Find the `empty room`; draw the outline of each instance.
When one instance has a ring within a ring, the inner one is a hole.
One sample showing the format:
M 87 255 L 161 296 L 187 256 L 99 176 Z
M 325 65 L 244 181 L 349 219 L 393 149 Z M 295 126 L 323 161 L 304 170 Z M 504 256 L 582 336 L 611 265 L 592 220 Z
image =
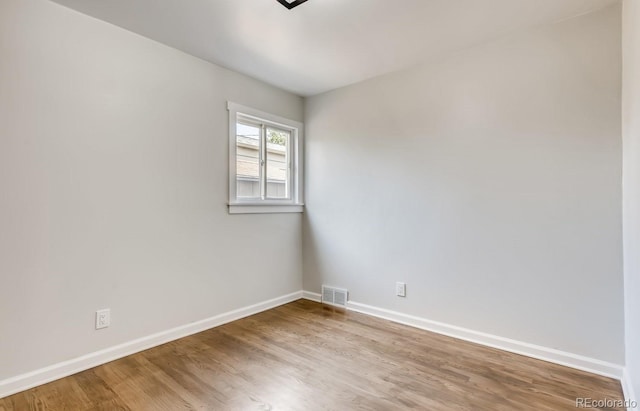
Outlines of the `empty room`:
M 640 0 L 0 0 L 0 411 L 47 410 L 525 410 L 640 410 L 640 101 Z

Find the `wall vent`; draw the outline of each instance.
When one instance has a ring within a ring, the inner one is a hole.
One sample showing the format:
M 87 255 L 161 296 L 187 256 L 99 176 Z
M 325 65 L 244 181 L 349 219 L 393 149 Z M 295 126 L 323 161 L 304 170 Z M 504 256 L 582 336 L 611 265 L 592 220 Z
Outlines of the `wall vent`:
M 348 299 L 348 291 L 345 289 L 331 287 L 323 285 L 322 288 L 322 303 L 327 304 L 343 307 L 345 307 Z

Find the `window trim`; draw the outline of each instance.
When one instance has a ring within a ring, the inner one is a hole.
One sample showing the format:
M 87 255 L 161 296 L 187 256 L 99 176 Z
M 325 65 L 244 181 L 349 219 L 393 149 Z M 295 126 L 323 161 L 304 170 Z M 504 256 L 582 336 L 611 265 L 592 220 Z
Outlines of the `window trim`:
M 229 101 L 227 107 L 229 114 L 229 192 L 228 205 L 230 214 L 255 213 L 272 213 L 303 212 L 303 123 L 268 113 Z M 245 199 L 237 197 L 237 184 L 236 145 L 237 133 L 236 126 L 239 116 L 256 121 L 262 124 L 291 131 L 289 153 L 291 157 L 290 175 L 289 179 L 290 187 L 290 198 L 284 199 L 257 199 L 253 198 Z

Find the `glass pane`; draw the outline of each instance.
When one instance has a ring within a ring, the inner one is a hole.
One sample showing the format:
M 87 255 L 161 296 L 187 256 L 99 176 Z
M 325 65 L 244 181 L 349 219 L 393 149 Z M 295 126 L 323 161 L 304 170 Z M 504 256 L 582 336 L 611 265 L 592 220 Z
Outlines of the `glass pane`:
M 272 128 L 266 128 L 267 151 L 267 167 L 266 172 L 267 176 L 266 187 L 267 198 L 289 198 L 288 157 L 289 148 L 291 133 L 288 131 Z
M 259 164 L 260 152 L 260 127 L 251 125 L 236 123 L 236 164 L 237 198 L 261 198 L 260 179 L 260 168 Z

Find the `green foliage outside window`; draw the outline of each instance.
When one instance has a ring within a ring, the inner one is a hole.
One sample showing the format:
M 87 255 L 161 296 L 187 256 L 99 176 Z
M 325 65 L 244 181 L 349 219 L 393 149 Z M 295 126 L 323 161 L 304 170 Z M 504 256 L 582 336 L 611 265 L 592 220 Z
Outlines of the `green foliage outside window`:
M 271 129 L 267 129 L 267 136 L 268 142 L 273 144 L 282 145 L 282 146 L 286 145 L 288 135 L 289 134 L 284 132 L 276 130 Z

